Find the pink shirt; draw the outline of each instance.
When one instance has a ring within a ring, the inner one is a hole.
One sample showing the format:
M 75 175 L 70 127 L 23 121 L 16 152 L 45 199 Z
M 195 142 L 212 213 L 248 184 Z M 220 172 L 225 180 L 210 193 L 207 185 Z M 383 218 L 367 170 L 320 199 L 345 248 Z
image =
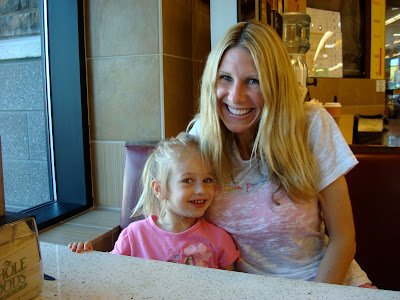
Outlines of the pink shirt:
M 232 158 L 235 169 L 234 180 L 225 186 L 225 193 L 219 193 L 205 214 L 206 219 L 230 233 L 239 249 L 241 256 L 237 267 L 239 271 L 251 273 L 303 280 L 313 280 L 327 248 L 328 238 L 325 233 L 321 209 L 317 200 L 304 204 L 295 203 L 284 194 L 279 200 L 280 206 L 273 203 L 272 196 L 277 187 L 268 181 L 269 171 L 268 166 L 264 168 L 259 157 L 254 157 L 250 160 L 243 160 L 236 146 L 232 150 Z M 320 168 L 320 175 L 319 190 L 323 189 L 356 165 L 357 161 L 333 119 L 326 110 L 320 107 L 311 105 L 306 111 L 309 134 L 308 144 L 317 161 Z M 353 259 L 343 285 L 359 286 L 370 282 L 365 273 Z M 201 126 L 199 120 L 189 133 L 199 136 Z
M 143 220 L 137 221 L 132 223 L 122 231 L 111 253 L 170 262 L 214 268 L 226 267 L 230 265 L 238 259 L 239 253 L 230 235 L 222 229 L 200 218 L 196 224 L 186 231 L 181 233 L 175 233 L 167 232 L 161 229 L 155 224 L 156 216 L 151 216 Z

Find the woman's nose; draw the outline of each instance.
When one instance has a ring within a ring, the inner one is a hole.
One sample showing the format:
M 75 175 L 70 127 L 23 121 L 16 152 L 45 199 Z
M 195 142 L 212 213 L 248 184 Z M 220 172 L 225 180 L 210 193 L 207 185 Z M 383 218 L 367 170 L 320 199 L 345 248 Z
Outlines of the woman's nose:
M 229 100 L 233 103 L 240 103 L 244 101 L 245 101 L 246 94 L 245 93 L 245 88 L 242 83 L 238 82 L 236 82 L 230 87 Z

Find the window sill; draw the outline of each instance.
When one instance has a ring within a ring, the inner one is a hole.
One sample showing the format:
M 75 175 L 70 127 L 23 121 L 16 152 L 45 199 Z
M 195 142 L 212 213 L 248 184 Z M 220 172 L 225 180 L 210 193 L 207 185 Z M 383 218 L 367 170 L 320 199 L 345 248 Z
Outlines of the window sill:
M 67 245 L 71 242 L 76 241 L 92 241 L 94 249 L 100 251 L 111 251 L 120 232 L 120 209 L 106 208 L 95 208 L 75 217 L 58 224 L 54 226 L 39 232 L 39 241 L 44 242 L 63 245 Z

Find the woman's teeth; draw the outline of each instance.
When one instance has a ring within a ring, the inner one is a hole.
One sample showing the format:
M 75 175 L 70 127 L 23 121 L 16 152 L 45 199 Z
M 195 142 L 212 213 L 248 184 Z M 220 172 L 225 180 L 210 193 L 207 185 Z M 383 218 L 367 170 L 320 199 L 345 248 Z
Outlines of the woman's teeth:
M 228 111 L 233 114 L 236 115 L 244 115 L 250 112 L 252 110 L 250 109 L 236 109 L 231 107 L 227 105 Z

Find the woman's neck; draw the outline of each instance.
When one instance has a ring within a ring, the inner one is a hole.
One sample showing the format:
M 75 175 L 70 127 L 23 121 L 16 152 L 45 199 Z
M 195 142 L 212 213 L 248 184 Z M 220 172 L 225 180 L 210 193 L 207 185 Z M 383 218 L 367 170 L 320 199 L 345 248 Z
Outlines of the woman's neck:
M 196 223 L 198 219 L 196 218 L 185 218 L 187 217 L 172 218 L 167 215 L 165 215 L 165 216 L 157 218 L 156 223 L 158 227 L 165 231 L 175 233 L 180 233 L 185 231 L 189 229 L 196 224 Z
M 249 160 L 251 157 L 254 142 L 254 138 L 253 135 L 245 134 L 236 134 L 235 137 L 236 144 L 239 151 L 240 155 L 243 160 Z

